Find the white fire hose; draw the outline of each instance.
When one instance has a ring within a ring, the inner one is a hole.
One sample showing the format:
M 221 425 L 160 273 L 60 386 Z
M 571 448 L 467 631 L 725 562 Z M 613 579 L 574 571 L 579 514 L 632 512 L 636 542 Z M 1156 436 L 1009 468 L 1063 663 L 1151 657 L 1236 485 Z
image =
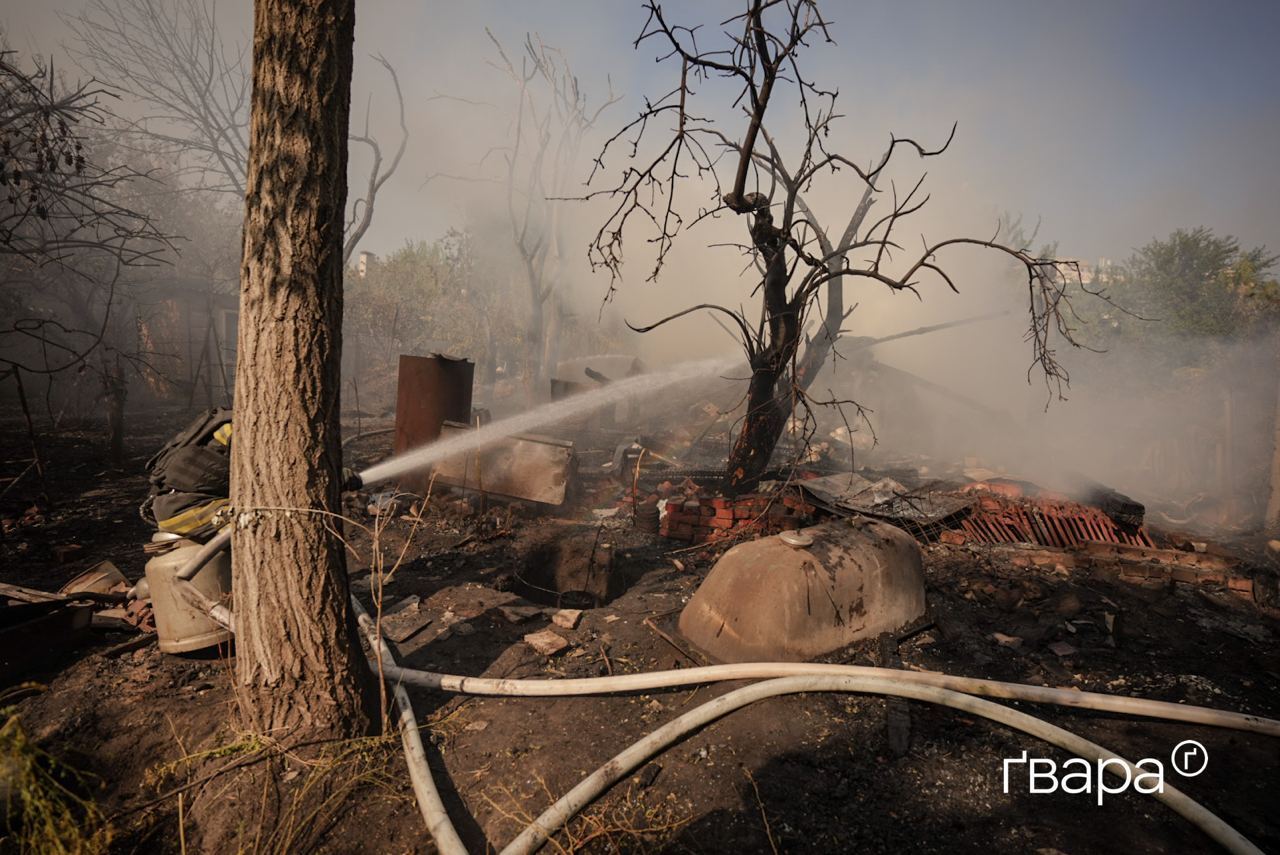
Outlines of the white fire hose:
M 543 680 L 513 680 L 457 676 L 400 667 L 366 611 L 353 595 L 349 601 L 369 641 L 375 666 L 392 687 L 412 785 L 429 832 L 443 855 L 466 855 L 466 850 L 446 812 L 430 770 L 413 709 L 403 684 L 463 694 L 536 697 L 595 695 L 736 680 L 762 680 L 721 696 L 678 717 L 621 752 L 557 801 L 503 850 L 504 855 L 535 852 L 576 813 L 641 764 L 699 727 L 763 698 L 808 692 L 852 692 L 901 697 L 944 705 L 993 720 L 1042 739 L 1092 762 L 1111 761 L 1132 775 L 1139 770 L 1128 761 L 1083 738 L 1020 711 L 972 696 L 979 695 L 1229 728 L 1280 737 L 1280 721 L 1252 715 L 1165 702 L 940 674 L 860 666 L 807 663 L 745 663 L 594 678 Z M 1167 784 L 1155 796 L 1232 853 L 1262 852 L 1209 810 Z M 231 541 L 229 528 L 212 539 L 176 576 L 178 590 L 186 592 L 194 604 L 230 629 L 234 615 L 196 590 L 187 580 Z

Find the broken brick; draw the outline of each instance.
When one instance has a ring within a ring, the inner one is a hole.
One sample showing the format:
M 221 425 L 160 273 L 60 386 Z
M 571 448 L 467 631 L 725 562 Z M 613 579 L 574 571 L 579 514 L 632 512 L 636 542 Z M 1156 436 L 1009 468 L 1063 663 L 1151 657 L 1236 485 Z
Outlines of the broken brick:
M 527 634 L 523 637 L 524 642 L 541 655 L 548 656 L 554 655 L 564 650 L 570 644 L 567 640 L 550 629 L 545 629 L 538 632 Z

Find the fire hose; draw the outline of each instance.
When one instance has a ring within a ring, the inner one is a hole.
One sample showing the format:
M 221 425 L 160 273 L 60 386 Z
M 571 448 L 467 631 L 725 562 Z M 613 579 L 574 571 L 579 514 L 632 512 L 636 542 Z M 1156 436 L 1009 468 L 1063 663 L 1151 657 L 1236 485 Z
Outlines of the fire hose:
M 620 753 L 561 798 L 504 849 L 503 853 L 532 853 L 576 813 L 636 767 L 696 729 L 750 703 L 770 697 L 807 692 L 853 692 L 902 697 L 952 707 L 999 722 L 1042 739 L 1093 762 L 1114 761 L 1131 774 L 1137 769 L 1129 761 L 1083 738 L 1020 711 L 973 696 L 980 695 L 1222 727 L 1280 737 L 1280 721 L 1252 715 L 1179 704 L 941 674 L 859 666 L 806 663 L 746 663 L 607 677 L 552 680 L 513 680 L 457 676 L 400 667 L 370 617 L 353 595 L 350 603 L 369 641 L 375 664 L 392 687 L 411 782 L 427 827 L 441 853 L 463 855 L 467 853 L 444 807 L 427 762 L 416 719 L 404 684 L 463 694 L 536 697 L 593 695 L 748 679 L 764 681 L 727 693 L 677 718 Z M 1232 853 L 1261 853 L 1258 848 L 1205 807 L 1167 785 L 1154 795 Z M 177 587 L 190 602 L 230 629 L 233 616 L 226 608 L 197 591 L 187 580 L 231 541 L 229 528 L 210 540 L 176 576 Z

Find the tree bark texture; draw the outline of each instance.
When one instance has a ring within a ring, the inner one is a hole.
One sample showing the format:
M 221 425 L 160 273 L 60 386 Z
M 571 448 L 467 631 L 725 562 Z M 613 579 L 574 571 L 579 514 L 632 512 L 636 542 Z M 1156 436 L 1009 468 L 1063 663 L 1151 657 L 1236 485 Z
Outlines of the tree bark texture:
M 347 172 L 347 139 L 354 26 L 354 0 L 255 0 L 252 104 L 242 267 L 231 494 L 235 514 L 232 546 L 238 682 L 247 727 L 284 739 L 350 736 L 368 731 L 370 675 L 358 648 L 350 607 L 340 521 L 341 458 L 339 424 L 342 294 L 342 244 Z
M 799 340 L 799 310 L 786 298 L 789 278 L 784 244 L 766 208 L 757 212 L 752 232 L 753 242 L 763 255 L 766 263 L 763 291 L 769 338 L 768 346 L 752 356 L 746 413 L 728 460 L 724 490 L 732 495 L 754 490 L 765 472 L 794 405 L 792 388 L 778 390 L 778 382 L 795 356 Z

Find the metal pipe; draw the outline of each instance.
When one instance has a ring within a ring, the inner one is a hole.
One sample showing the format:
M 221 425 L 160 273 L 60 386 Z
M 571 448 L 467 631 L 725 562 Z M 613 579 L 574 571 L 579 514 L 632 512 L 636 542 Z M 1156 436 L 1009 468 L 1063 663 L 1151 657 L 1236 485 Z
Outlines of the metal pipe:
M 195 554 L 184 567 L 175 574 L 175 580 L 189 581 L 215 556 L 229 545 L 232 537 L 232 526 L 226 525 L 216 535 L 203 545 L 200 551 Z

